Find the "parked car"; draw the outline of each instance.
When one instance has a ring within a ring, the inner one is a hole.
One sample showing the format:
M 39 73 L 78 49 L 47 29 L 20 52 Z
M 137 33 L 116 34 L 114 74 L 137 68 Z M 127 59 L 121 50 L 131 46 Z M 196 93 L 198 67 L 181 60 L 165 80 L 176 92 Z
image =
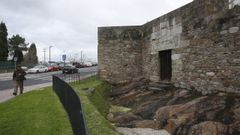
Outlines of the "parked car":
M 81 68 L 81 64 L 77 62 L 75 62 L 71 64 L 77 68 Z
M 96 62 L 92 62 L 92 66 L 97 66 L 99 64 Z
M 92 65 L 92 63 L 90 62 L 86 62 L 84 63 L 86 67 L 91 67 Z
M 27 73 L 34 73 L 47 72 L 48 70 L 48 68 L 46 66 L 42 65 L 38 65 L 34 67 L 27 70 Z
M 29 69 L 25 66 L 21 66 L 21 68 L 25 71 L 27 71 Z
M 74 73 L 78 73 L 78 69 L 74 66 L 70 65 L 67 65 L 63 67 L 62 71 L 63 75 L 65 73 L 71 73 L 69 74 Z
M 51 72 L 52 71 L 56 71 L 60 70 L 60 67 L 57 65 L 49 65 L 48 67 L 48 71 Z
M 62 70 L 64 66 L 64 63 L 59 63 L 61 64 L 58 64 L 60 70 Z

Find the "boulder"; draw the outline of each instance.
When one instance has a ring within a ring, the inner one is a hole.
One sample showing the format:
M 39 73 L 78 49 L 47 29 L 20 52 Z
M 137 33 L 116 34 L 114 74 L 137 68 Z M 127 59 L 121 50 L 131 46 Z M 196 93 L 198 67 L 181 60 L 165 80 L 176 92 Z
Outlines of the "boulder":
M 145 119 L 152 119 L 152 118 L 159 107 L 165 106 L 168 101 L 169 98 L 168 97 L 164 97 L 157 99 L 151 99 L 151 97 L 147 100 L 149 101 L 144 101 L 143 103 L 138 105 L 133 111 L 133 113 L 140 116 Z
M 239 120 L 240 122 L 240 105 L 239 103 L 237 107 L 237 104 L 233 109 L 234 116 L 233 116 L 235 120 Z
M 199 124 L 192 126 L 189 130 L 188 135 L 223 135 L 227 134 L 228 130 L 228 127 L 225 125 L 221 123 L 217 122 L 210 121 L 207 121 L 203 122 Z
M 95 92 L 95 88 L 86 88 L 82 89 L 86 94 L 93 94 Z
M 136 101 L 136 97 L 138 97 L 138 96 L 143 94 L 145 92 L 141 91 L 137 90 L 139 91 L 132 90 L 134 91 L 131 91 L 120 96 L 116 99 L 112 100 L 112 103 L 115 105 L 117 105 L 129 107 L 133 105 Z
M 168 123 L 165 127 L 165 128 L 170 134 L 174 134 L 178 127 L 186 123 L 191 121 L 194 117 L 195 116 L 194 113 L 186 113 L 188 114 L 184 114 L 180 116 L 176 119 L 168 119 L 167 122 Z
M 235 122 L 229 125 L 230 129 L 230 133 L 234 135 L 236 135 L 240 134 L 240 105 L 238 101 L 238 105 L 237 103 L 233 109 L 233 113 L 234 113 L 233 117 L 235 121 Z
M 157 125 L 155 121 L 153 120 L 142 120 L 140 121 L 136 121 L 134 122 L 135 128 L 148 128 L 157 129 Z
M 240 135 L 240 121 L 235 121 L 235 123 L 229 125 L 230 131 L 229 131 L 231 135 Z
M 130 122 L 138 120 L 142 120 L 142 118 L 131 113 L 111 113 L 113 114 L 109 115 L 108 116 L 109 121 L 114 122 L 112 123 L 126 124 L 130 123 Z
M 207 120 L 213 120 L 217 112 L 223 110 L 225 107 L 225 98 L 217 96 L 213 97 L 209 97 L 205 96 L 196 99 L 185 104 L 183 104 L 168 106 L 162 107 L 157 110 L 154 117 L 155 118 L 159 128 L 164 128 L 169 132 L 172 134 L 176 132 L 176 130 L 183 130 L 180 127 L 184 125 L 193 125 L 194 123 L 198 123 Z
M 143 86 L 147 86 L 146 85 L 149 81 L 146 79 L 142 77 L 137 78 L 133 79 L 131 83 L 124 85 L 125 86 L 114 87 L 112 90 L 109 94 L 110 97 L 114 97 L 122 95 L 132 91 L 133 90 L 144 88 Z

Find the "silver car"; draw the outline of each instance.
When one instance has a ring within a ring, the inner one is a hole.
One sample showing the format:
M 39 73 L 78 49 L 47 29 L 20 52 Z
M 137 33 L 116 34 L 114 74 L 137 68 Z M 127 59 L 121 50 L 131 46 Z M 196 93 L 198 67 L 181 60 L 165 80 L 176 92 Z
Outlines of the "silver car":
M 42 65 L 38 65 L 34 67 L 27 70 L 27 73 L 34 73 L 47 72 L 48 70 L 48 68 L 46 66 Z

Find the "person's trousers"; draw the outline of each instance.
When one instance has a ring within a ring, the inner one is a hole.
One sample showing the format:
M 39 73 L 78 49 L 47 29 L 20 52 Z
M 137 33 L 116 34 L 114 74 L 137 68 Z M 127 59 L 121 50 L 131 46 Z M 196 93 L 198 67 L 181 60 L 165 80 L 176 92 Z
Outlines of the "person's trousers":
M 18 90 L 19 87 L 20 91 L 20 94 L 24 93 L 23 92 L 23 80 L 18 80 L 20 81 L 16 81 L 16 84 L 14 92 L 15 93 L 17 94 Z

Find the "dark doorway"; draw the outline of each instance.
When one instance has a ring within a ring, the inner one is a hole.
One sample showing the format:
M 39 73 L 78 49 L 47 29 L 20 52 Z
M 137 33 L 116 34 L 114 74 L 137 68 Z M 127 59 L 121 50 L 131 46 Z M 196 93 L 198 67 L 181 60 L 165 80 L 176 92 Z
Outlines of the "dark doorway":
M 160 66 L 160 79 L 163 80 L 169 80 L 170 82 L 172 75 L 172 65 L 171 54 L 171 50 L 164 50 L 166 51 L 161 51 L 159 52 Z

